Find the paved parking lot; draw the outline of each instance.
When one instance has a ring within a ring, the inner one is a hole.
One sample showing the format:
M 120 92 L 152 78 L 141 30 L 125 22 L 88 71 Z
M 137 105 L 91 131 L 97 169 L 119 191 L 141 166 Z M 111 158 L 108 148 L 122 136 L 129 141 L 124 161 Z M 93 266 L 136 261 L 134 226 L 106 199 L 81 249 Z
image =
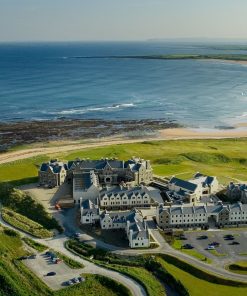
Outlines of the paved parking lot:
M 185 232 L 186 240 L 183 241 L 185 245 L 186 243 L 190 244 L 198 251 L 206 256 L 210 255 L 210 251 L 206 250 L 208 245 L 213 242 L 217 242 L 221 245 L 215 248 L 219 254 L 225 255 L 227 256 L 214 256 L 218 259 L 226 257 L 229 259 L 234 257 L 244 255 L 242 254 L 247 254 L 247 230 L 209 230 L 207 231 Z M 227 240 L 223 237 L 230 234 L 234 236 L 234 240 Z M 199 238 L 203 235 L 207 236 L 206 240 Z M 232 242 L 235 241 L 240 244 L 233 245 Z M 242 256 L 243 260 L 247 257 Z
M 83 269 L 73 269 L 69 268 L 66 264 L 62 262 L 58 264 L 52 263 L 50 259 L 46 256 L 43 254 L 38 254 L 36 258 L 37 259 L 29 259 L 23 260 L 26 266 L 27 266 L 53 290 L 57 290 L 67 286 L 66 283 L 69 280 L 75 277 L 78 277 L 83 271 Z M 49 272 L 56 272 L 56 275 L 52 276 L 44 276 Z

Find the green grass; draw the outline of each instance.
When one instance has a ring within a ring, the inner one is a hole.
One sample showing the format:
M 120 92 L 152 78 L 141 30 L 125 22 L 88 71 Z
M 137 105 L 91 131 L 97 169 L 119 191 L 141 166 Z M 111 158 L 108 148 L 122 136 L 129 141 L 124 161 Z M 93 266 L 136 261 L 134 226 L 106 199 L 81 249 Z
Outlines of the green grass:
M 209 252 L 215 256 L 219 257 L 223 257 L 227 255 L 228 254 L 218 252 L 216 249 L 212 249 L 214 250 L 208 250 Z
M 36 237 L 41 238 L 47 238 L 53 236 L 52 232 L 49 231 L 39 224 L 31 220 L 26 217 L 6 208 L 2 208 L 2 216 L 5 221 L 11 225 L 19 229 Z
M 243 274 L 247 275 L 247 261 L 238 261 L 236 262 L 231 264 L 226 267 L 226 269 L 227 269 L 232 272 L 239 274 Z
M 216 175 L 222 183 L 226 184 L 230 181 L 243 180 L 247 180 L 247 162 L 246 151 L 247 139 L 211 139 L 203 140 L 183 140 L 155 141 L 127 144 L 123 144 L 108 146 L 104 146 L 97 148 L 89 148 L 67 153 L 58 153 L 51 155 L 46 155 L 0 165 L 0 182 L 17 180 L 26 182 L 26 178 L 36 177 L 38 165 L 43 161 L 51 157 L 56 157 L 65 160 L 74 159 L 77 157 L 83 158 L 87 157 L 94 159 L 105 157 L 117 157 L 120 159 L 127 159 L 135 155 L 146 159 L 150 159 L 154 170 L 154 174 L 168 177 L 178 174 L 182 178 L 190 178 L 195 172 L 200 171 L 209 175 Z
M 42 225 L 46 229 L 51 230 L 56 229 L 60 232 L 64 231 L 55 218 L 51 215 L 47 213 L 43 205 L 34 200 L 34 199 L 24 192 L 20 190 L 12 188 L 12 186 L 6 183 L 0 185 L 0 200 L 3 205 L 24 216 Z
M 129 266 L 113 265 L 109 265 L 110 268 L 125 274 L 131 277 L 142 284 L 147 292 L 148 295 L 150 296 L 165 295 L 165 291 L 163 286 L 159 281 L 159 280 L 154 277 L 151 272 L 147 271 L 145 268 L 141 267 L 133 267 Z
M 49 159 L 49 157 L 45 156 L 36 156 L 38 157 L 29 158 L 12 162 L 11 163 L 1 164 L 0 167 L 0 181 L 5 181 L 3 182 L 10 181 L 14 182 L 15 180 L 14 185 L 20 185 L 38 181 L 37 180 L 38 172 L 38 168 L 40 164 L 41 163 Z
M 42 252 L 48 249 L 48 247 L 33 240 L 27 237 L 25 237 L 21 239 L 26 243 L 26 244 L 39 252 Z
M 43 296 L 52 295 L 50 291 L 45 284 L 38 279 L 21 261 L 17 260 L 18 257 L 28 254 L 23 248 L 22 240 L 18 236 L 14 237 L 5 233 L 3 228 L 0 227 L 0 295 L 7 296 Z
M 82 275 L 86 280 L 86 281 L 80 284 L 75 285 L 71 287 L 60 290 L 61 291 L 54 292 L 53 296 L 65 296 L 69 295 L 78 296 L 93 296 L 97 295 L 102 296 L 131 296 L 131 292 L 125 287 L 121 284 L 113 280 L 103 276 L 86 274 L 86 275 L 82 274 Z
M 178 280 L 188 289 L 190 295 L 193 296 L 205 296 L 205 292 L 207 295 L 222 296 L 232 296 L 245 295 L 247 292 L 247 288 L 227 286 L 225 285 L 215 284 L 198 278 L 190 273 L 187 272 L 179 268 L 172 264 L 168 263 L 164 260 L 160 258 L 157 258 L 158 262 L 161 263 L 164 268 Z
M 96 295 L 105 296 L 130 296 L 131 294 L 129 290 L 119 283 L 108 278 L 96 275 L 82 275 L 86 277 L 86 281 L 80 284 L 57 291 L 53 292 L 19 260 L 16 259 L 22 256 L 28 255 L 27 251 L 23 248 L 23 243 L 19 236 L 13 236 L 14 233 L 9 232 L 4 228 L 0 226 L 0 296 L 63 296 L 67 295 L 80 296 L 92 296 Z

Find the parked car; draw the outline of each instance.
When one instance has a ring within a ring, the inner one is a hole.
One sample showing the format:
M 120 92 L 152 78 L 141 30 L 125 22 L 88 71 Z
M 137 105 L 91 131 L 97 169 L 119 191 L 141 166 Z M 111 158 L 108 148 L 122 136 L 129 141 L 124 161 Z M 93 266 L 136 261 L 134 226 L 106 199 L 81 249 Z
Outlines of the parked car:
M 186 244 L 181 247 L 184 249 L 193 249 L 194 247 L 193 246 L 189 244 Z
M 37 255 L 34 254 L 28 257 L 30 259 L 36 259 Z
M 75 283 L 79 283 L 80 282 L 78 278 L 76 278 L 76 277 L 71 280 Z
M 208 250 L 214 250 L 216 248 L 212 245 L 207 245 L 209 246 L 205 249 Z
M 69 286 L 73 285 L 73 282 L 70 280 L 65 283 Z
M 86 279 L 82 277 L 78 277 L 78 279 L 80 282 L 84 282 L 85 280 Z
M 217 247 L 220 246 L 220 243 L 219 243 L 215 241 L 215 242 L 210 243 L 209 245 Z
M 202 235 L 197 238 L 203 240 L 204 239 L 208 239 L 208 236 L 206 235 Z
M 49 272 L 45 275 L 48 276 L 52 276 L 56 275 L 56 272 Z
M 236 241 L 234 241 L 230 244 L 233 245 L 239 245 L 240 243 Z
M 26 256 L 22 256 L 17 259 L 21 260 L 25 260 L 29 258 Z
M 186 235 L 181 234 L 180 236 L 180 240 L 186 240 L 188 239 L 184 236 Z

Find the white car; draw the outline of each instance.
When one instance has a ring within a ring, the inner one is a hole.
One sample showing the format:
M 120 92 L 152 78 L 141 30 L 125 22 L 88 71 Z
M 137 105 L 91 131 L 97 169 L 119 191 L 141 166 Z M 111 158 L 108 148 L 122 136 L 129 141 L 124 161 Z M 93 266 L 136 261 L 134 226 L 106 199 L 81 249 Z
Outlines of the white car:
M 210 245 L 205 249 L 208 250 L 215 250 L 215 247 Z

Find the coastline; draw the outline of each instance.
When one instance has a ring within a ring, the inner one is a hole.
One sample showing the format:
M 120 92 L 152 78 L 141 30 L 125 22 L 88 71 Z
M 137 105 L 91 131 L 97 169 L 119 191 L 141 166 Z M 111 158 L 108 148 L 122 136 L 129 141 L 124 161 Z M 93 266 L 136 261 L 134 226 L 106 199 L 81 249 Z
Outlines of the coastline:
M 228 139 L 234 138 L 238 139 L 243 138 L 247 138 L 247 122 L 244 127 L 227 130 L 218 130 L 182 128 L 181 127 L 160 129 L 153 135 L 149 135 L 131 138 L 127 137 L 122 134 L 99 138 L 88 138 L 83 141 L 69 139 L 67 140 L 58 140 L 42 142 L 36 142 L 29 146 L 20 147 L 16 150 L 10 150 L 0 154 L 0 164 L 2 164 L 42 155 L 53 155 L 57 153 L 74 151 L 89 148 L 94 148 L 113 145 L 124 144 L 139 143 L 147 141 L 189 140 L 198 139 Z

